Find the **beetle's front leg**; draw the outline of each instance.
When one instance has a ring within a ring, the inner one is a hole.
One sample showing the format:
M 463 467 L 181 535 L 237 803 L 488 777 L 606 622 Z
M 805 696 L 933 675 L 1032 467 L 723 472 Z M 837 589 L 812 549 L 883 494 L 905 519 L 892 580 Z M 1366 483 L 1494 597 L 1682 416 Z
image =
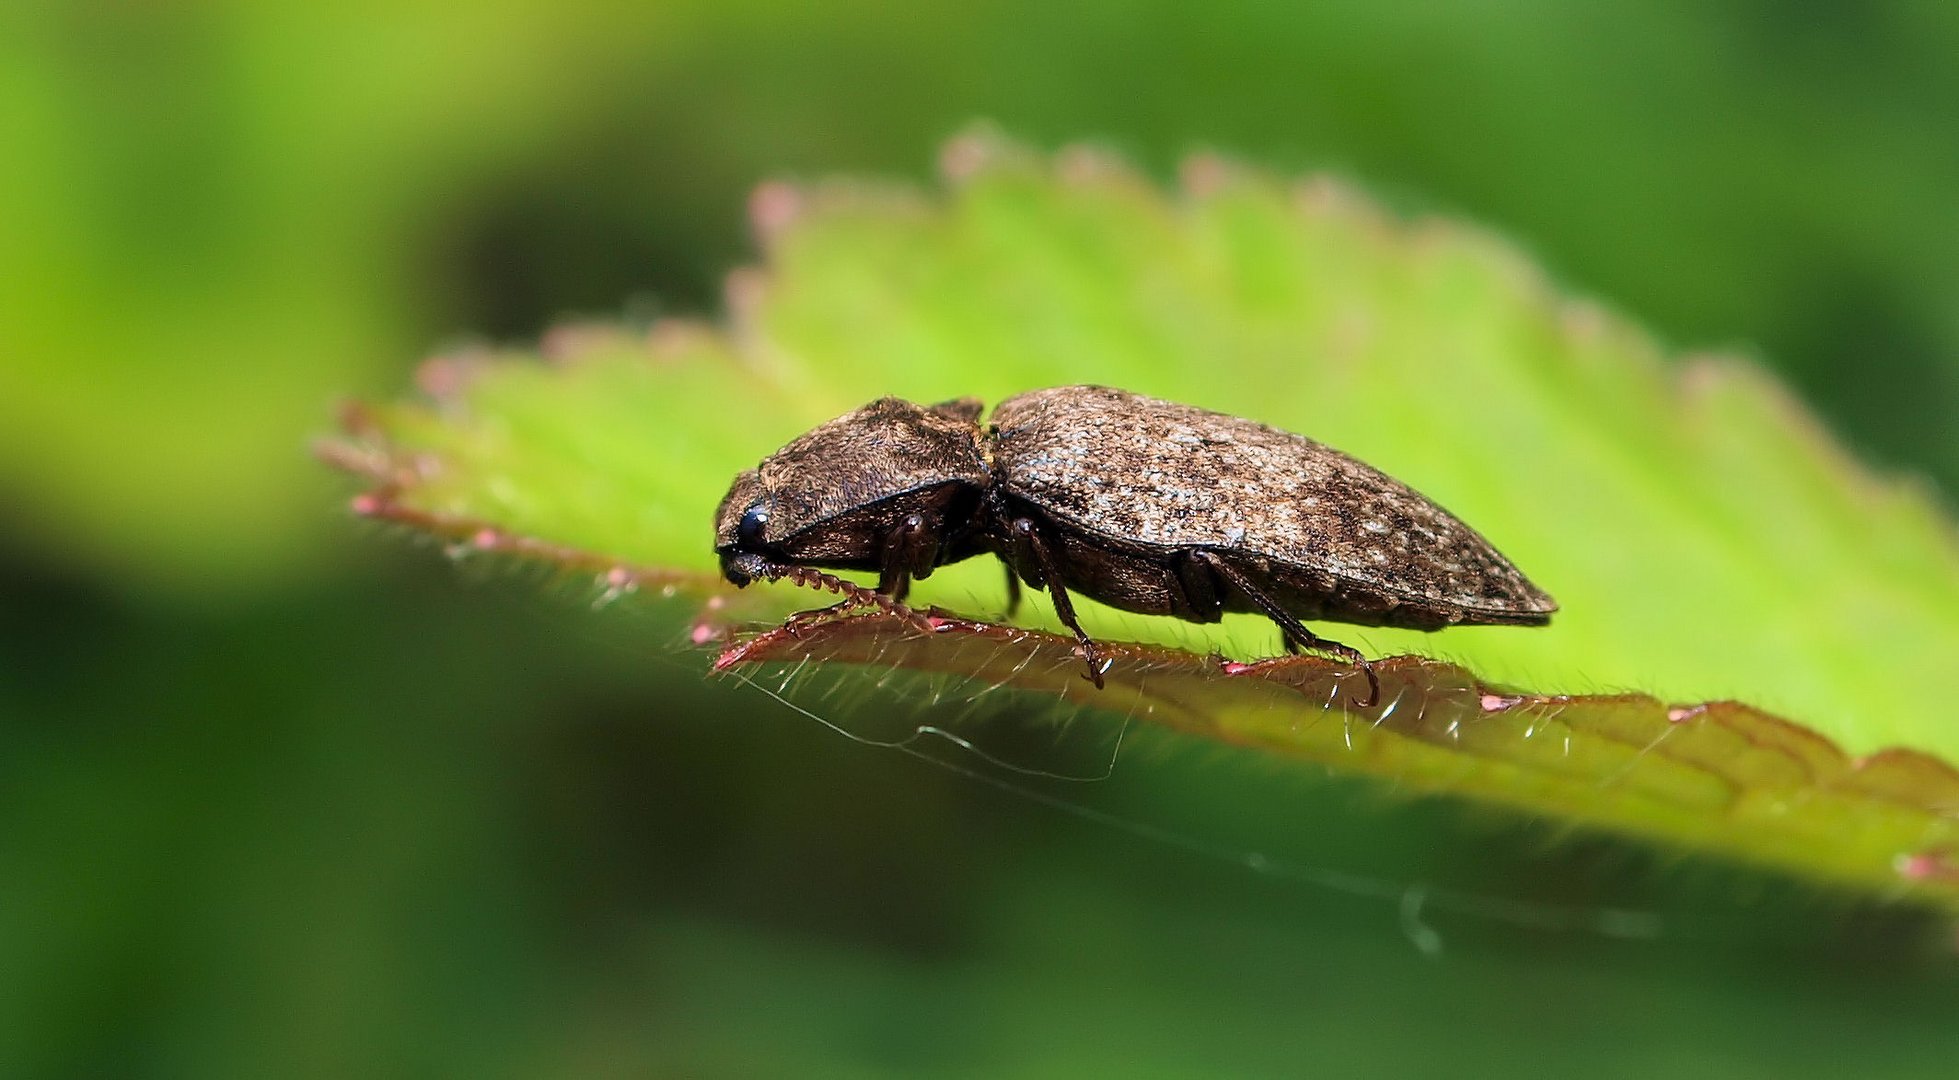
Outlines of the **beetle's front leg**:
M 912 579 L 921 563 L 928 571 L 937 546 L 937 539 L 922 515 L 912 514 L 886 534 L 881 550 L 881 568 L 875 592 L 902 609 Z M 791 633 L 866 605 L 865 595 L 860 593 L 846 595 L 845 599 L 831 605 L 794 614 L 784 623 Z
M 923 515 L 915 513 L 909 515 L 885 536 L 881 550 L 881 568 L 877 591 L 899 601 L 907 596 L 912 578 L 928 576 L 936 562 L 940 538 Z
M 847 598 L 823 607 L 793 613 L 784 620 L 783 627 L 792 634 L 798 634 L 804 629 L 845 613 L 864 605 L 858 598 Z
M 1103 671 L 1106 665 L 1095 643 L 1080 626 L 1067 593 L 1058 564 L 1031 519 L 1024 517 L 1013 520 L 1010 527 L 1017 546 L 1024 545 L 1039 569 L 1042 581 L 1051 593 L 1058 618 L 1076 637 L 1086 665 L 1085 675 L 1099 690 L 1104 687 Z

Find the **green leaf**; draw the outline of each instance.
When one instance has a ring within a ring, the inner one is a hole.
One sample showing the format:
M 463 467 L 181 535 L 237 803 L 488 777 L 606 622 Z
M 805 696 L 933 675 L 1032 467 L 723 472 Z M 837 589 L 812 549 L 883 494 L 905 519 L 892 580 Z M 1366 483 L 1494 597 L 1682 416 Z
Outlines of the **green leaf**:
M 1410 655 L 1375 663 L 1382 691 L 1378 706 L 1356 707 L 1369 686 L 1356 670 L 1310 656 L 1284 657 L 1244 665 L 1148 645 L 1117 648 L 1102 691 L 1082 680 L 1071 638 L 940 617 L 929 635 L 898 619 L 875 614 L 765 632 L 726 649 L 715 667 L 783 664 L 792 670 L 813 660 L 956 676 L 967 684 L 940 689 L 935 696 L 961 700 L 1010 688 L 1136 717 L 1189 734 L 1391 779 L 1408 790 L 1463 795 L 1531 810 L 1550 810 L 1574 824 L 1647 834 L 1690 848 L 1793 868 L 1820 879 L 1882 892 L 1901 885 L 1959 904 L 1959 869 L 1950 860 L 1959 837 L 1959 773 L 1923 753 L 1893 749 L 1853 760 L 1827 741 L 1792 723 L 1734 701 L 1675 707 L 1641 694 L 1577 696 L 1528 694 L 1490 685 L 1460 667 Z
M 1959 730 L 1940 703 L 1959 699 L 1959 546 L 1952 526 L 1920 488 L 1868 475 L 1768 375 L 1733 357 L 1666 358 L 1647 335 L 1597 305 L 1568 298 L 1502 239 L 1450 220 L 1396 221 L 1336 180 L 1290 183 L 1209 157 L 1190 160 L 1173 196 L 1094 150 L 1069 150 L 1048 161 L 981 132 L 949 144 L 941 196 L 860 183 L 763 186 L 751 203 L 767 266 L 730 277 L 726 326 L 568 327 L 532 354 L 487 352 L 439 358 L 423 371 L 427 400 L 355 408 L 330 457 L 380 483 L 356 505 L 489 550 L 513 550 L 594 573 L 613 589 L 685 590 L 723 606 L 701 630 L 814 605 L 785 585 L 731 594 L 714 579 L 710 517 L 731 476 L 804 429 L 877 396 L 999 398 L 1037 386 L 1100 382 L 1263 420 L 1331 443 L 1414 485 L 1481 531 L 1564 605 L 1550 629 L 1456 628 L 1439 634 L 1339 628 L 1335 636 L 1373 655 L 1414 654 L 1437 662 L 1397 666 L 1429 693 L 1451 686 L 1497 707 L 1458 707 L 1452 740 L 1422 742 L 1420 755 L 1334 752 L 1270 726 L 1273 696 L 1246 705 L 1244 681 L 1188 656 L 1182 662 L 1204 735 L 1392 776 L 1408 791 L 1457 791 L 1706 850 L 1747 855 L 1825 879 L 1959 898 L 1959 773 Z M 1242 616 L 1210 628 L 1084 606 L 1083 621 L 1095 636 L 1256 659 L 1279 646 L 1269 622 Z M 913 599 L 969 616 L 1001 609 L 1000 569 L 975 559 L 922 582 Z M 976 654 L 944 634 L 919 637 L 903 650 L 905 666 L 960 674 Z M 762 656 L 892 664 L 891 649 L 855 656 L 819 634 L 772 641 Z M 1536 721 L 1589 733 L 1570 754 L 1547 752 Z M 1329 677 L 1340 668 L 1305 661 L 1289 670 Z M 1746 700 L 1750 709 L 1664 704 Z M 1693 752 L 1619 752 L 1651 744 Z

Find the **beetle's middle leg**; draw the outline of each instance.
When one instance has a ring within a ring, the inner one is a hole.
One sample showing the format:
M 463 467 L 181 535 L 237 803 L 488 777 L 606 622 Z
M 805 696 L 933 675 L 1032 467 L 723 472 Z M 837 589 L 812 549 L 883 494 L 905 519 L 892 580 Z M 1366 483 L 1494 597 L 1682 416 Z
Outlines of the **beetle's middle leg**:
M 1017 546 L 1025 546 L 1039 569 L 1043 583 L 1049 589 L 1058 618 L 1075 636 L 1081 648 L 1087 668 L 1085 675 L 1099 690 L 1105 686 L 1102 671 L 1103 662 L 1096 644 L 1081 627 L 1068 596 L 1058 564 L 1030 518 L 1022 517 L 1012 520 L 1010 528 Z
M 1303 649 L 1327 653 L 1348 661 L 1360 668 L 1369 682 L 1370 691 L 1366 700 L 1356 699 L 1355 704 L 1360 707 L 1371 707 L 1379 701 L 1380 687 L 1378 678 L 1371 664 L 1362 653 L 1350 646 L 1315 635 L 1247 577 L 1214 553 L 1199 549 L 1190 552 L 1187 558 L 1206 567 L 1220 579 L 1244 596 L 1280 627 L 1286 650 L 1292 652 Z

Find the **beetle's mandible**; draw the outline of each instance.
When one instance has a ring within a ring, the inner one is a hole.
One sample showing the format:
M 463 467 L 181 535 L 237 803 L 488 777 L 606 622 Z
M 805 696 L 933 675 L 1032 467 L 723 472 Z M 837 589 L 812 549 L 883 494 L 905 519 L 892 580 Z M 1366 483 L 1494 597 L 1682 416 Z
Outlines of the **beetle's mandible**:
M 716 547 L 724 576 L 735 585 L 781 578 L 845 593 L 842 608 L 871 602 L 899 611 L 910 584 L 943 565 L 990 552 L 1006 563 L 1011 611 L 1021 582 L 1050 591 L 1058 616 L 1076 637 L 1090 678 L 1099 688 L 1105 666 L 1096 644 L 1079 626 L 1068 595 L 1072 591 L 1124 610 L 1210 624 L 1227 612 L 1263 613 L 1279 626 L 1286 649 L 1327 652 L 1358 664 L 1370 681 L 1369 705 L 1379 698 L 1378 680 L 1361 653 L 1306 630 L 1307 619 L 1430 630 L 1458 624 L 1545 625 L 1557 606 L 1475 531 L 1411 488 L 1332 448 L 1253 421 L 1103 387 L 1081 386 L 1034 391 L 1006 399 L 982 425 L 982 403 L 968 398 L 924 407 L 889 396 L 818 427 L 739 475 L 717 512 Z M 875 592 L 838 579 L 821 568 L 872 571 L 880 575 Z

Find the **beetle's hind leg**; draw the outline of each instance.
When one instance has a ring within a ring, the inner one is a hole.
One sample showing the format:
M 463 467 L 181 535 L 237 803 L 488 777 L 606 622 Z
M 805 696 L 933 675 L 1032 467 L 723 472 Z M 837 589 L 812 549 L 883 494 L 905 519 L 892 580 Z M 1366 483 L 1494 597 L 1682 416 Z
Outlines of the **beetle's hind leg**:
M 1289 654 L 1305 650 L 1328 654 L 1350 662 L 1360 669 L 1367 679 L 1370 689 L 1366 699 L 1353 699 L 1356 706 L 1366 708 L 1377 704 L 1380 698 L 1379 679 L 1371 664 L 1362 653 L 1350 646 L 1315 635 L 1247 577 L 1214 553 L 1200 549 L 1190 552 L 1189 558 L 1209 568 L 1215 575 L 1249 600 L 1281 629 L 1284 648 Z
M 1035 524 L 1030 518 L 1022 517 L 1012 520 L 1010 528 L 1016 547 L 1025 547 L 1039 569 L 1042 581 L 1051 593 L 1058 619 L 1075 635 L 1081 649 L 1086 666 L 1085 676 L 1100 690 L 1104 687 L 1103 669 L 1104 663 L 1096 644 L 1080 626 L 1065 587 L 1058 563 L 1041 537 Z

